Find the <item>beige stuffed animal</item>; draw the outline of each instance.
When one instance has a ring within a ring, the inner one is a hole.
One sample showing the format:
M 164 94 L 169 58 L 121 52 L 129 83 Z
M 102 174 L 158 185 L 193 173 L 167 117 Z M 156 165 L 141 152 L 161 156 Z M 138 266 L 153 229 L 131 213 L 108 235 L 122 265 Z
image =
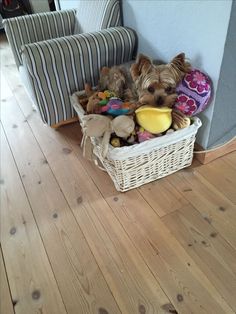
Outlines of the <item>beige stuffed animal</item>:
M 92 114 L 84 116 L 82 125 L 84 134 L 83 149 L 84 155 L 91 155 L 91 142 L 87 142 L 90 137 L 102 138 L 101 144 L 102 154 L 103 158 L 107 155 L 109 144 L 111 134 L 114 133 L 119 137 L 126 138 L 132 133 L 135 127 L 135 124 L 132 117 L 123 115 L 115 117 L 112 121 L 112 117 L 95 114 Z

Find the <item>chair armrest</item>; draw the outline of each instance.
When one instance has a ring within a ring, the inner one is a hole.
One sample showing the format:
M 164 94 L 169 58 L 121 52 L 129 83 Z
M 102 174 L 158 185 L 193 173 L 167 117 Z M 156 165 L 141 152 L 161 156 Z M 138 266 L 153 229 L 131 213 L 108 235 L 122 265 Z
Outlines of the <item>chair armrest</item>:
M 122 27 L 115 27 L 91 33 L 86 33 L 25 45 L 23 51 L 24 66 L 26 66 L 32 79 L 39 108 L 44 108 L 45 115 L 42 119 L 51 125 L 59 123 L 60 121 L 65 120 L 74 116 L 74 111 L 70 104 L 70 96 L 76 91 L 84 89 L 85 82 L 96 86 L 98 81 L 101 67 L 121 64 L 131 60 L 133 56 L 136 46 L 136 36 L 134 31 L 128 28 Z M 50 104 L 50 110 L 47 109 Z
M 13 18 L 5 19 L 3 23 L 8 40 L 12 50 L 18 68 L 22 64 L 21 51 L 21 47 L 26 44 L 64 36 L 72 35 L 74 31 L 76 10 L 64 10 L 66 11 L 51 12 L 28 15 Z

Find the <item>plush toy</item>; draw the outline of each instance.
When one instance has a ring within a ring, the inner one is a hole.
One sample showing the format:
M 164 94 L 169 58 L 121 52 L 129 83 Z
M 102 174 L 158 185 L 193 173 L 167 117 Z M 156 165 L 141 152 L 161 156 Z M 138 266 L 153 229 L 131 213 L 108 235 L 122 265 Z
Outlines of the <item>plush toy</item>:
M 172 128 L 175 130 L 182 129 L 188 127 L 191 123 L 191 122 L 190 118 L 186 116 L 181 112 L 180 112 L 173 110 L 172 113 Z
M 102 153 L 103 158 L 107 155 L 111 134 L 114 133 L 119 137 L 123 138 L 127 138 L 133 131 L 135 126 L 134 122 L 132 118 L 128 116 L 119 116 L 113 119 L 108 116 L 99 115 L 95 114 L 91 114 L 84 117 L 82 123 L 84 132 L 83 147 L 84 155 L 86 155 L 86 150 L 90 151 L 91 142 L 87 143 L 89 137 L 103 138 L 102 139 L 101 145 Z
M 120 115 L 131 114 L 134 110 L 136 107 L 136 105 L 132 103 L 126 102 L 124 103 L 120 98 L 116 97 L 115 93 L 106 89 L 104 92 L 98 91 L 100 92 L 94 91 L 93 91 L 90 85 L 86 83 L 85 87 L 85 91 L 87 96 L 88 96 L 87 109 L 87 113 L 93 113 L 100 114 L 102 113 L 111 115 L 115 117 Z
M 120 138 L 117 137 L 113 137 L 110 142 L 113 147 L 121 147 L 121 143 Z
M 131 104 L 129 103 L 122 103 L 124 102 L 120 99 L 116 97 L 113 97 L 108 100 L 103 100 L 99 102 L 99 106 L 100 104 L 101 106 L 98 111 L 101 111 L 98 113 L 105 113 L 109 114 L 113 116 L 125 115 L 126 114 L 131 113 Z M 107 101 L 107 102 L 105 105 L 104 102 Z
M 172 121 L 172 117 L 171 115 L 172 109 L 166 107 L 160 108 L 145 105 L 140 107 L 135 111 L 137 123 L 147 131 L 153 134 L 158 134 L 163 132 L 167 130 L 171 125 Z
M 203 111 L 209 103 L 211 96 L 211 91 L 212 91 L 210 78 L 206 74 L 196 69 L 194 69 L 187 73 L 184 77 L 176 89 L 178 96 L 175 103 L 174 108 L 175 109 L 190 117 L 195 115 Z
M 149 140 L 156 137 L 154 136 L 156 135 L 154 135 L 146 130 L 143 129 L 145 128 L 140 127 L 138 133 L 137 131 L 138 138 L 138 142 L 141 143 L 145 141 Z
M 135 130 L 133 130 L 133 131 L 127 139 L 126 138 L 126 142 L 127 144 L 125 145 L 132 145 L 136 143 L 137 143 L 137 134 Z

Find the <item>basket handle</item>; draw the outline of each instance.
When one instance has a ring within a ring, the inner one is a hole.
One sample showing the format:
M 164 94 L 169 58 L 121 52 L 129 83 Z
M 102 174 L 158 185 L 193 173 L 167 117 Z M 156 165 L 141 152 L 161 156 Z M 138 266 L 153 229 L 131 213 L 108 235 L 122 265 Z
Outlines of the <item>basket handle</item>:
M 97 167 L 101 170 L 105 172 L 107 172 L 99 158 L 94 154 L 96 157 L 97 158 L 93 160 L 95 165 L 97 166 L 95 167 Z

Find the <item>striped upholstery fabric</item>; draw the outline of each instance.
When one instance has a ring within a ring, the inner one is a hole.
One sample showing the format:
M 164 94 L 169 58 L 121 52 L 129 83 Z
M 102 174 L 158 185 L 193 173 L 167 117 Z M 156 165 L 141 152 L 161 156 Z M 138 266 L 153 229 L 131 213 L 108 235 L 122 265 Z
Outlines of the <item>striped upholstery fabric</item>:
M 26 44 L 64 36 L 72 35 L 74 31 L 75 23 L 75 18 L 76 10 L 65 10 L 67 11 L 50 12 L 46 13 L 42 13 L 17 17 L 4 20 L 4 26 L 7 36 L 9 42 L 11 46 L 17 67 L 19 67 L 22 63 L 21 51 L 21 47 Z
M 96 32 L 81 34 L 25 45 L 23 51 L 23 59 L 30 74 L 40 113 L 43 121 L 51 125 L 57 124 L 61 121 L 69 119 L 75 115 L 73 109 L 70 104 L 69 96 L 76 91 L 84 89 L 85 82 L 91 83 L 94 87 L 97 84 L 99 73 L 102 66 L 110 66 L 123 63 L 131 60 L 133 56 L 135 45 L 135 33 L 130 29 L 122 27 L 114 27 Z
M 120 5 L 120 0 L 92 0 L 86 1 L 80 0 L 77 9 L 75 28 L 75 34 L 89 32 L 97 31 L 103 29 L 117 26 L 121 26 Z

